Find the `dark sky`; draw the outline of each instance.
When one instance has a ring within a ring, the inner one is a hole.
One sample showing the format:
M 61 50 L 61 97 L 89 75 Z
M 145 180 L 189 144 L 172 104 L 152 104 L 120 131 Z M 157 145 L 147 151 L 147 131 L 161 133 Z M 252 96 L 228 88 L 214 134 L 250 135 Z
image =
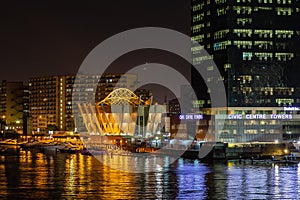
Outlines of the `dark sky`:
M 0 80 L 4 80 L 15 81 L 20 80 L 26 82 L 29 77 L 62 74 L 76 74 L 79 67 L 83 60 L 92 49 L 107 38 L 122 31 L 139 27 L 152 26 L 165 27 L 189 34 L 190 30 L 190 1 L 184 0 L 125 0 L 115 1 L 109 0 L 87 1 L 73 2 L 75 1 L 13 1 L 0 5 L 0 50 L 1 56 L 0 63 L 1 67 Z M 130 56 L 124 59 L 124 65 L 134 65 L 149 62 L 154 58 L 148 58 L 144 55 Z M 115 67 L 121 67 L 120 61 Z M 157 57 L 154 52 L 153 57 Z

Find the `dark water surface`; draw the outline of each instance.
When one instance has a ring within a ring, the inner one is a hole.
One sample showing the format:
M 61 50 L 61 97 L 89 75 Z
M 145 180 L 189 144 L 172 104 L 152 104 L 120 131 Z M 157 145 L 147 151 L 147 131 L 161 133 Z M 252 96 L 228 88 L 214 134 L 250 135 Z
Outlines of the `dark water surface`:
M 235 163 L 220 162 L 211 164 L 200 163 L 199 161 L 179 159 L 176 163 L 168 167 L 163 171 L 142 174 L 127 173 L 114 170 L 104 165 L 92 156 L 85 156 L 78 154 L 68 154 L 58 153 L 44 154 L 39 152 L 27 151 L 20 149 L 8 149 L 0 154 L 0 199 L 119 199 L 300 199 L 300 166 L 296 165 L 246 165 Z

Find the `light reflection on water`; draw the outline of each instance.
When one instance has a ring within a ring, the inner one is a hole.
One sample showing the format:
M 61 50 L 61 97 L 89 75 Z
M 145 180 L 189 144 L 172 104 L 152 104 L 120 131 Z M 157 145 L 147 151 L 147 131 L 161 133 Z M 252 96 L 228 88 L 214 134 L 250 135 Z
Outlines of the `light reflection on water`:
M 165 166 L 165 170 L 158 170 L 154 172 L 134 174 L 115 170 L 104 165 L 92 156 L 70 155 L 61 153 L 45 154 L 17 149 L 10 149 L 0 156 L 0 199 L 298 199 L 298 194 L 300 190 L 300 166 L 294 165 L 287 166 L 281 165 L 247 165 L 231 163 L 223 163 L 219 162 L 212 164 L 208 164 L 202 163 L 197 160 L 188 160 L 180 159 L 175 163 L 170 166 Z M 118 158 L 119 164 L 129 164 L 127 158 Z

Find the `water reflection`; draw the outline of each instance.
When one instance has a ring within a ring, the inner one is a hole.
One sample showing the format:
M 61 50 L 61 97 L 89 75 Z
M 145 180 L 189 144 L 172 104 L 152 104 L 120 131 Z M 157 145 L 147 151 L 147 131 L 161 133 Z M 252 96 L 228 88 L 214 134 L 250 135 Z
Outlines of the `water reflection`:
M 178 166 L 176 170 L 175 171 L 178 178 L 178 193 L 177 198 L 180 199 L 203 199 L 207 196 L 206 177 L 210 170 L 208 166 L 204 164 L 199 162 L 198 160 L 190 161 L 184 161 L 183 159 L 179 159 Z
M 262 166 L 248 165 L 247 167 L 243 166 L 237 166 L 231 167 L 226 170 L 227 176 L 227 199 L 235 199 L 243 197 L 248 199 L 298 199 L 299 180 L 298 175 L 299 166 L 295 165 L 282 165 Z
M 188 160 L 180 159 L 170 166 L 165 165 L 163 170 L 146 173 L 127 173 L 110 168 L 100 162 L 92 156 L 72 155 L 60 153 L 45 154 L 35 151 L 25 151 L 21 149 L 7 149 L 4 154 L 0 155 L 0 199 L 297 199 L 300 187 L 300 167 L 296 165 L 290 166 L 278 165 L 264 166 L 217 162 L 208 164 L 202 163 L 197 160 Z M 129 161 L 125 158 L 119 158 L 117 162 L 121 165 L 134 165 L 134 163 L 126 163 Z
M 148 153 L 144 153 L 142 154 L 132 154 L 124 156 L 124 155 L 111 154 L 95 155 L 95 158 L 104 164 L 112 169 L 114 169 L 122 171 L 129 173 L 138 173 L 161 172 L 164 168 L 168 166 L 172 163 L 177 160 L 177 158 L 168 156 L 156 155 L 152 155 Z

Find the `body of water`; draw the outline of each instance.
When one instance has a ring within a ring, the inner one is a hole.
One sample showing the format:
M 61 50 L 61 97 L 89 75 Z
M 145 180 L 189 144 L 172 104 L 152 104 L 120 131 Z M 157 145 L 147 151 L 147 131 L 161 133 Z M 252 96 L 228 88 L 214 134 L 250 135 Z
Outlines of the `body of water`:
M 0 154 L 0 199 L 296 199 L 300 198 L 300 166 L 296 165 L 258 165 L 242 164 L 231 162 L 202 163 L 197 160 L 189 160 L 181 159 L 161 171 L 145 173 L 127 173 L 112 169 L 104 165 L 92 156 L 86 156 L 78 154 L 52 153 L 45 154 L 37 151 L 33 151 L 18 149 L 7 149 Z

